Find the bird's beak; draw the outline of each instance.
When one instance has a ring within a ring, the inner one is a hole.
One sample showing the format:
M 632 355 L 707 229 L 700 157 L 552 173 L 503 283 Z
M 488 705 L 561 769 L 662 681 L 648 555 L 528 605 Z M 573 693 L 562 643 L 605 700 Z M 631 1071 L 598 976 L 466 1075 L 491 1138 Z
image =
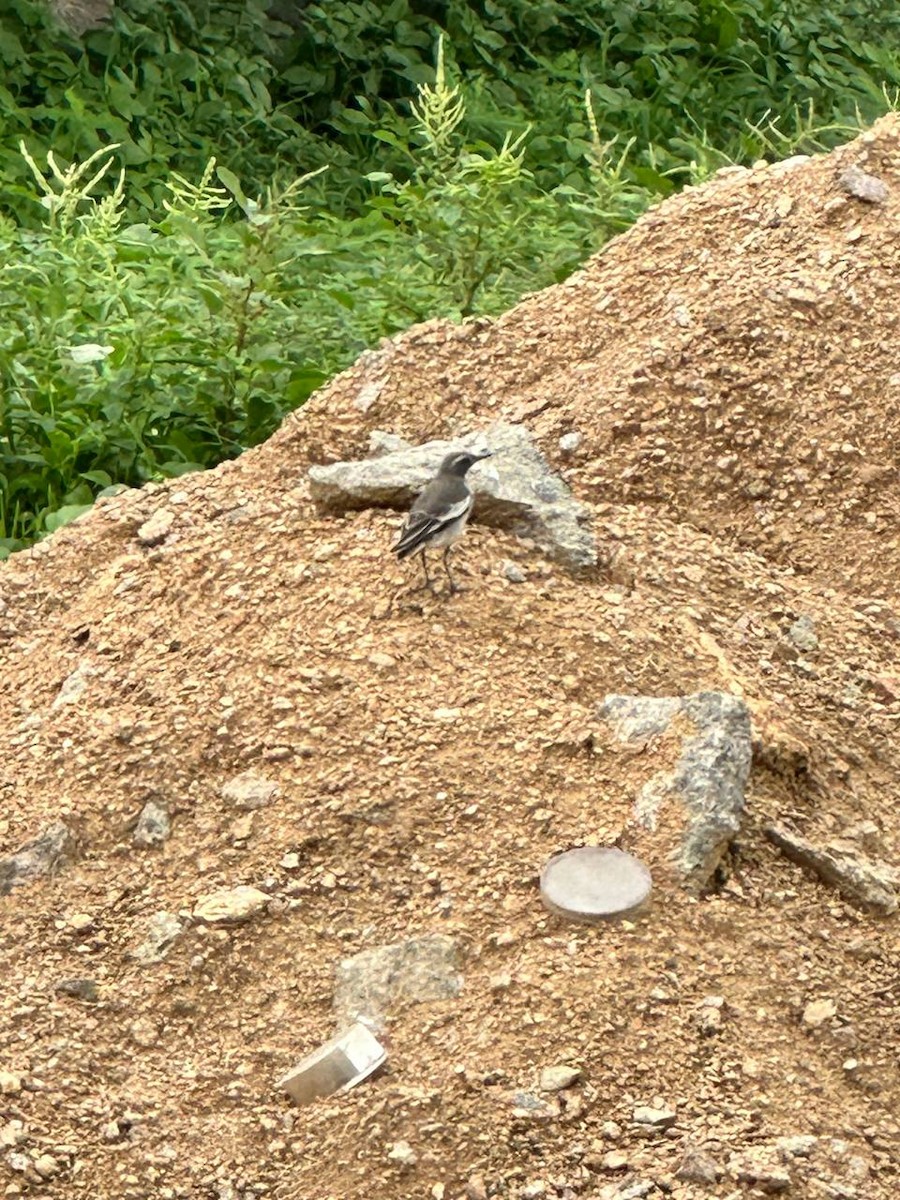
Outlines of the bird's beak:
M 495 452 L 488 449 L 485 449 L 477 454 L 476 457 L 481 460 L 492 457 Z

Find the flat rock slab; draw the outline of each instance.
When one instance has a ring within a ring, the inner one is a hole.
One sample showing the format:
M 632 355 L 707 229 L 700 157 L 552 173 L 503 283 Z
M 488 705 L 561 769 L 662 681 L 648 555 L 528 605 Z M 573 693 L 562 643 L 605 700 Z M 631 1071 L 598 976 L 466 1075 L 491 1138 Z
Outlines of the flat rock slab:
M 672 772 L 659 772 L 645 784 L 638 795 L 623 836 L 627 848 L 648 861 L 655 874 L 657 865 L 669 868 L 683 888 L 696 894 L 709 886 L 730 842 L 739 831 L 752 755 L 750 714 L 743 701 L 727 692 L 703 692 L 681 697 L 606 696 L 599 713 L 609 724 L 617 740 L 624 742 L 649 742 L 665 733 L 674 720 L 684 718 L 685 733 L 679 758 Z
M 825 882 L 838 890 L 845 899 L 862 909 L 886 916 L 895 913 L 898 908 L 898 898 L 895 885 L 897 874 L 888 867 L 872 860 L 850 847 L 818 845 L 778 824 L 766 828 L 766 837 L 791 860 L 811 870 Z
M 526 427 L 501 423 L 454 441 L 436 440 L 415 447 L 386 434 L 372 442 L 377 456 L 364 460 L 312 466 L 309 470 L 311 493 L 318 506 L 333 511 L 373 507 L 406 508 L 434 475 L 446 455 L 461 448 L 490 449 L 494 456 L 474 466 L 467 476 L 476 494 L 475 517 L 481 521 L 533 539 L 547 554 L 571 569 L 593 567 L 597 561 L 596 546 L 588 525 L 588 511 L 574 499 L 566 484 L 553 472 Z
M 334 1007 L 341 1020 L 352 1021 L 362 1018 L 377 1021 L 400 1002 L 415 1003 L 455 998 L 461 991 L 462 979 L 458 971 L 458 953 L 455 941 L 446 935 L 428 935 L 367 950 L 341 962 L 336 969 Z
M 0 859 L 0 895 L 8 894 L 13 888 L 24 885 L 34 879 L 48 874 L 55 869 L 73 848 L 73 839 L 67 826 L 61 822 L 57 822 L 36 839 L 23 845 L 14 855 Z

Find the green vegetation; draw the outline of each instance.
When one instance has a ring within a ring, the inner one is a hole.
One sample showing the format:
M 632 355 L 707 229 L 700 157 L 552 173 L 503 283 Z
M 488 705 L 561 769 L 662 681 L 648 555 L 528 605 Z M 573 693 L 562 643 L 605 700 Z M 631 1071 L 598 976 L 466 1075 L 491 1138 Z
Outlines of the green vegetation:
M 727 163 L 831 146 L 888 108 L 900 87 L 900 16 L 892 6 L 833 0 L 826 8 L 788 0 L 667 0 L 636 3 L 541 0 L 358 0 L 318 5 L 286 0 L 274 11 L 266 1 L 122 0 L 109 27 L 76 38 L 59 28 L 35 0 L 6 0 L 0 20 L 0 312 L 0 557 L 76 516 L 100 491 L 211 465 L 265 438 L 318 384 L 380 338 L 427 317 L 501 311 L 526 292 L 557 281 L 656 198 Z

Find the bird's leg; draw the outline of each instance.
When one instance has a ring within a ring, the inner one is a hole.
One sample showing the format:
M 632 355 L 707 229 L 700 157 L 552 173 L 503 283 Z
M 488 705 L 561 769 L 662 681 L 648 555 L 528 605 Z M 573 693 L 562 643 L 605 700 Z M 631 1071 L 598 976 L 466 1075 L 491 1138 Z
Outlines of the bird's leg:
M 421 587 L 433 592 L 434 588 L 432 579 L 429 573 L 428 569 L 425 549 L 423 548 L 420 555 L 422 566 L 425 578 L 425 582 Z
M 450 588 L 450 595 L 454 594 L 463 590 L 455 582 L 449 568 L 448 558 L 451 547 L 447 546 L 444 550 L 442 557 L 443 567 L 448 579 Z

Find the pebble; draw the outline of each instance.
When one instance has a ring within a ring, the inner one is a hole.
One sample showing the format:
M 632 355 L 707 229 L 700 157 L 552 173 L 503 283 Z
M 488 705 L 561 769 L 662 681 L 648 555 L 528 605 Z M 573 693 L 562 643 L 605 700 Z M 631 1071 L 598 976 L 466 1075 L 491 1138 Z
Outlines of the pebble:
M 602 1164 L 605 1170 L 612 1171 L 619 1171 L 627 1168 L 629 1161 L 627 1153 L 617 1150 L 609 1150 L 603 1157 Z
M 483 1176 L 479 1174 L 473 1174 L 468 1177 L 465 1189 L 466 1200 L 488 1200 L 488 1193 Z
M 98 1001 L 98 986 L 96 980 L 89 978 L 71 978 L 61 980 L 55 984 L 55 991 L 59 994 L 82 1000 L 91 1003 Z
M 676 1179 L 687 1182 L 710 1185 L 715 1185 L 723 1172 L 713 1159 L 702 1150 L 696 1147 L 689 1147 L 685 1152 L 681 1162 L 676 1172 Z
M 149 847 L 160 845 L 170 837 L 171 827 L 169 815 L 167 809 L 151 799 L 143 807 L 133 834 L 133 840 L 138 846 Z
M 542 1092 L 551 1093 L 557 1092 L 572 1086 L 581 1079 L 581 1069 L 565 1065 L 557 1065 L 543 1068 L 540 1073 L 539 1087 Z
M 520 584 L 525 582 L 527 577 L 522 569 L 516 564 L 508 560 L 503 563 L 503 575 L 510 583 Z
M 483 1176 L 479 1174 L 471 1174 L 466 1183 L 465 1192 L 466 1200 L 488 1200 L 488 1193 Z
M 398 1141 L 390 1147 L 387 1155 L 388 1159 L 404 1167 L 410 1167 L 415 1166 L 418 1161 L 418 1156 L 407 1141 Z
M 0 1094 L 5 1095 L 15 1095 L 21 1092 L 23 1084 L 23 1079 L 22 1075 L 16 1072 L 0 1070 Z
M 811 1000 L 805 1007 L 802 1016 L 803 1024 L 810 1028 L 818 1028 L 835 1016 L 836 1012 L 836 1003 L 830 999 Z
M 855 198 L 871 204 L 882 204 L 888 199 L 888 188 L 882 180 L 862 170 L 859 166 L 851 165 L 843 170 L 838 177 L 838 182 L 844 191 Z
M 254 887 L 244 885 L 229 889 L 224 889 L 202 896 L 195 905 L 193 912 L 194 919 L 211 925 L 243 923 L 264 911 L 269 901 L 269 896 Z
M 513 1108 L 513 1116 L 522 1120 L 539 1121 L 543 1122 L 556 1118 L 559 1114 L 558 1109 L 552 1104 L 540 1097 L 527 1092 L 517 1092 L 510 1097 Z
M 576 452 L 582 444 L 583 436 L 580 432 L 574 431 L 570 431 L 559 438 L 559 445 L 560 449 L 563 453 L 570 454 Z
M 543 1180 L 537 1179 L 528 1183 L 521 1188 L 519 1192 L 519 1197 L 523 1200 L 538 1200 L 546 1195 L 548 1191 L 546 1183 Z
M 222 786 L 220 796 L 227 803 L 245 811 L 252 811 L 266 806 L 272 803 L 278 795 L 279 787 L 275 781 L 247 773 L 231 779 Z
M 676 1112 L 667 1106 L 654 1107 L 648 1106 L 636 1106 L 633 1113 L 633 1119 L 635 1123 L 656 1128 L 666 1128 L 674 1124 L 676 1120 Z
M 793 1182 L 790 1174 L 782 1165 L 766 1162 L 761 1155 L 750 1153 L 744 1158 L 730 1164 L 732 1173 L 738 1182 L 753 1185 L 766 1196 L 790 1191 Z
M 819 647 L 819 641 L 815 631 L 812 618 L 807 615 L 803 614 L 794 621 L 789 628 L 788 633 L 789 639 L 797 648 L 805 653 L 815 652 Z
M 808 1157 L 815 1148 L 819 1139 L 814 1135 L 797 1135 L 795 1136 L 783 1136 L 776 1139 L 775 1144 L 780 1154 L 785 1158 Z
M 32 1162 L 35 1170 L 42 1179 L 48 1179 L 52 1178 L 60 1172 L 60 1165 L 54 1157 L 48 1154 L 42 1154 Z
M 135 959 L 145 964 L 161 961 L 166 955 L 183 928 L 183 921 L 176 915 L 162 910 L 150 917 L 147 923 L 147 933 L 145 939 L 139 944 L 134 953 Z
M 168 535 L 175 521 L 175 514 L 168 509 L 160 509 L 138 528 L 137 539 L 142 546 L 151 547 L 160 544 Z

